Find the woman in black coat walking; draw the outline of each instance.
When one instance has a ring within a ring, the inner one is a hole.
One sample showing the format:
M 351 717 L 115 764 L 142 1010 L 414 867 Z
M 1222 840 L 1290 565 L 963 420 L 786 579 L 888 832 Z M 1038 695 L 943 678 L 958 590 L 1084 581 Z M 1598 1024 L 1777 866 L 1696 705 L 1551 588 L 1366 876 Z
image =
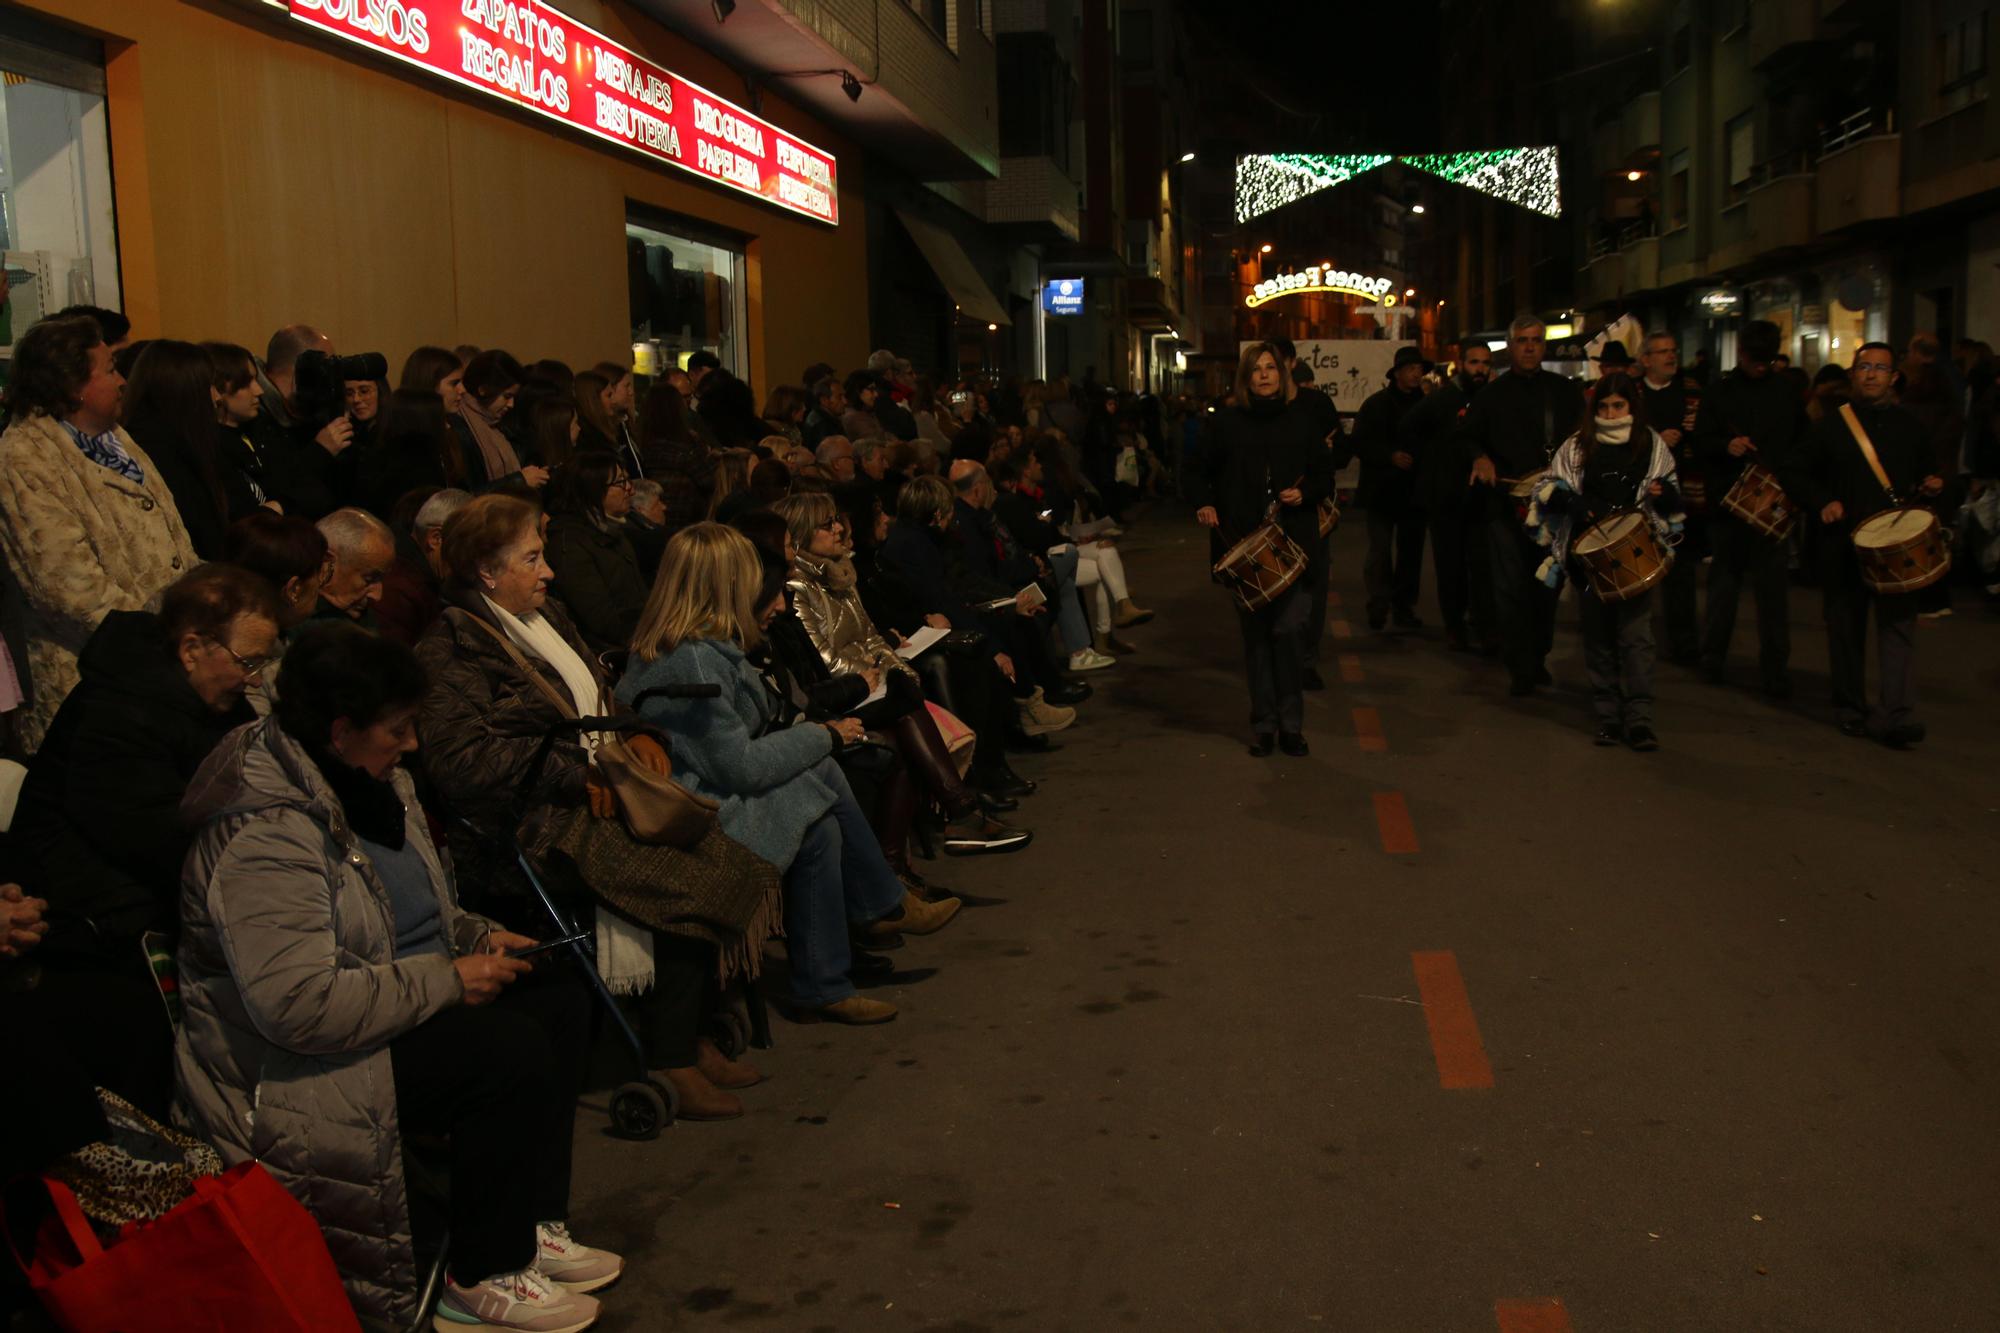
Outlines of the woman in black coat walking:
M 1306 551 L 1318 542 L 1318 505 L 1332 490 L 1333 458 L 1307 414 L 1294 406 L 1295 387 L 1276 349 L 1267 342 L 1246 347 L 1237 371 L 1234 403 L 1215 412 L 1187 478 L 1188 494 L 1197 507 L 1197 521 L 1211 530 L 1212 559 L 1274 517 L 1287 536 Z M 1236 607 L 1244 643 L 1250 694 L 1253 756 L 1266 757 L 1276 746 L 1291 756 L 1304 756 L 1301 631 L 1309 608 L 1302 580 L 1295 580 L 1275 601 L 1255 612 Z

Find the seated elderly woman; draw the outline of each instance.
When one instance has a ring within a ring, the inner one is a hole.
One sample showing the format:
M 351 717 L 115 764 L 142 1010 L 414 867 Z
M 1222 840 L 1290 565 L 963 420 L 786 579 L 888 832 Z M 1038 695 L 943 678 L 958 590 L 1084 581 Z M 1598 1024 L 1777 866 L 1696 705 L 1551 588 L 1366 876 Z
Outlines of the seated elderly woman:
M 786 522 L 793 545 L 792 611 L 817 653 L 820 673 L 852 672 L 887 691 L 884 698 L 858 712 L 865 725 L 890 739 L 925 796 L 939 806 L 947 822 L 941 844 L 948 855 L 1017 851 L 1032 841 L 1032 833 L 997 823 L 982 812 L 982 795 L 965 784 L 924 700 L 916 671 L 890 647 L 871 620 L 858 593 L 847 521 L 830 494 L 788 496 L 774 510 Z M 1012 799 L 995 793 L 983 799 L 988 810 L 1013 809 Z M 903 856 L 894 832 L 884 846 L 894 864 Z
M 639 703 L 642 712 L 672 733 L 679 781 L 721 802 L 721 827 L 785 873 L 785 931 L 794 997 L 803 1014 L 850 1023 L 878 1023 L 896 1017 L 895 1006 L 857 995 L 850 979 L 850 927 L 872 941 L 936 932 L 956 916 L 961 902 L 950 897 L 928 904 L 912 894 L 888 865 L 833 756 L 835 748 L 864 738 L 858 718 L 777 727 L 777 704 L 746 652 L 762 642 L 755 605 L 763 577 L 757 550 L 743 533 L 708 522 L 685 529 L 672 538 L 633 645 L 633 655 L 617 693 L 629 703 L 658 686 L 715 684 L 722 692 L 716 699 L 657 698 Z
M 277 599 L 266 580 L 233 566 L 211 563 L 181 577 L 164 592 L 160 612 L 113 611 L 86 641 L 79 659 L 81 682 L 63 702 L 23 782 L 13 830 L 24 874 L 47 903 L 49 932 L 39 952 L 38 999 L 76 1043 L 97 1050 L 113 1072 L 100 1080 L 155 1116 L 165 1116 L 171 1099 L 173 1036 L 147 956 L 145 936 L 157 933 L 169 949 L 179 930 L 179 877 L 189 841 L 179 810 L 182 795 L 204 759 L 231 730 L 255 719 L 244 690 L 259 678 L 277 640 Z
M 180 1105 L 193 1128 L 232 1162 L 256 1159 L 314 1212 L 358 1312 L 402 1324 L 414 1315 L 418 1286 L 402 1160 L 406 1135 L 449 1135 L 451 1261 L 441 1308 L 450 1323 L 506 1329 L 583 1329 L 597 1317 L 597 1299 L 584 1294 L 617 1278 L 623 1260 L 575 1241 L 567 1231 L 573 1122 L 582 1073 L 588 996 L 572 977 L 507 954 L 535 943 L 461 909 L 401 760 L 416 747 L 416 715 L 428 682 L 410 649 L 345 623 L 323 621 L 304 630 L 283 659 L 285 685 L 272 717 L 233 732 L 199 769 L 181 806 L 195 838 L 183 871 L 179 976 L 185 1019 L 177 1056 Z
M 698 1032 L 714 996 L 713 980 L 756 974 L 763 941 L 779 920 L 779 886 L 775 871 L 715 828 L 692 849 L 638 843 L 627 833 L 596 757 L 598 734 L 563 728 L 569 720 L 619 711 L 596 660 L 550 589 L 537 509 L 513 497 L 490 494 L 473 499 L 447 523 L 443 536 L 446 610 L 417 649 L 432 679 L 420 718 L 428 754 L 425 770 L 438 794 L 478 830 L 459 851 L 459 866 L 467 881 L 498 892 L 474 904 L 508 918 L 532 909 L 504 892 L 516 874 L 497 850 L 518 838 L 536 861 L 575 878 L 596 901 L 600 967 L 614 991 L 637 995 L 648 1066 L 665 1072 L 685 1119 L 731 1119 L 744 1113 L 732 1091 L 759 1083 L 759 1071 L 728 1059 Z M 666 753 L 649 737 L 634 737 L 631 745 L 660 772 L 667 770 Z M 539 749 L 552 731 L 557 737 L 531 792 L 520 794 Z

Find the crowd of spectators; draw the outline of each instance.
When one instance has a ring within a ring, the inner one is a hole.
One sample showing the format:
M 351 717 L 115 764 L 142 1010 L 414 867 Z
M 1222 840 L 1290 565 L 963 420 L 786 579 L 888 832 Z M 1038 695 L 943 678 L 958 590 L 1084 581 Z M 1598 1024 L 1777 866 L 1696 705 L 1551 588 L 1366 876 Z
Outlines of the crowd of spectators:
M 419 346 L 392 377 L 382 355 L 339 355 L 325 331 L 300 323 L 273 333 L 261 358 L 228 342 L 138 341 L 115 312 L 78 308 L 33 325 L 16 345 L 0 443 L 0 547 L 8 572 L 0 687 L 18 784 L 0 893 L 0 1004 L 24 1054 L 1 1174 L 36 1171 L 106 1134 L 97 1087 L 209 1141 L 228 1163 L 255 1158 L 313 1211 L 359 1314 L 396 1323 L 413 1316 L 426 1233 L 403 1168 L 413 1137 L 445 1142 L 451 1248 L 442 1308 L 455 1328 L 581 1329 L 623 1260 L 569 1234 L 569 1148 L 596 1016 L 570 954 L 521 955 L 550 931 L 515 852 L 586 924 L 597 969 L 635 1024 L 647 1069 L 670 1085 L 684 1120 L 735 1118 L 762 1072 L 710 1039 L 714 1012 L 780 953 L 782 1008 L 798 1020 L 880 1024 L 898 1009 L 869 991 L 895 970 L 877 950 L 946 928 L 965 902 L 917 870 L 925 856 L 1016 853 L 1033 841 L 1016 816 L 1036 788 L 1011 757 L 1051 749 L 1151 612 L 1135 603 L 1118 550 L 1119 520 L 1168 473 L 1159 407 L 1056 383 L 936 385 L 886 350 L 848 373 L 819 364 L 762 399 L 705 351 L 643 385 L 626 365 L 522 361 L 501 348 Z M 630 783 L 672 790 L 690 818 L 671 836 L 638 831 Z

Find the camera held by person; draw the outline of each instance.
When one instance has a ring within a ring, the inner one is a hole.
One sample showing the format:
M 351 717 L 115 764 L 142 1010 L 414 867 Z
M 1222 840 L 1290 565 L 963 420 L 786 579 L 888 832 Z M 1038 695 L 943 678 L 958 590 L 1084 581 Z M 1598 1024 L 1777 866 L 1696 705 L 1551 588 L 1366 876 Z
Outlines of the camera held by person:
M 296 371 L 295 418 L 304 437 L 317 437 L 336 420 L 347 416 L 345 385 L 350 380 L 386 380 L 389 371 L 383 354 L 371 352 L 341 357 L 314 349 L 299 354 Z M 336 432 L 340 448 L 328 450 L 337 453 L 351 441 L 353 430 L 350 421 L 346 430 Z

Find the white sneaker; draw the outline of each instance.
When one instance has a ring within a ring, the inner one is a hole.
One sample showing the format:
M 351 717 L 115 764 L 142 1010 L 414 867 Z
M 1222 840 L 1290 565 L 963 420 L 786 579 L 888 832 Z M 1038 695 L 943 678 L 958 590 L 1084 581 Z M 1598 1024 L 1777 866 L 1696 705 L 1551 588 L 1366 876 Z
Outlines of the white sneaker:
M 617 1280 L 622 1273 L 623 1259 L 616 1254 L 584 1245 L 574 1239 L 563 1222 L 537 1224 L 538 1256 L 535 1266 L 541 1274 L 573 1292 L 592 1292 Z
M 1105 669 L 1116 665 L 1116 658 L 1099 653 L 1092 648 L 1087 647 L 1069 655 L 1068 670 L 1078 673 Z
M 572 1292 L 548 1279 L 532 1268 L 492 1276 L 468 1288 L 448 1280 L 431 1322 L 437 1333 L 461 1333 L 465 1328 L 511 1330 L 521 1333 L 580 1333 L 598 1321 L 600 1309 L 597 1299 L 588 1295 Z

